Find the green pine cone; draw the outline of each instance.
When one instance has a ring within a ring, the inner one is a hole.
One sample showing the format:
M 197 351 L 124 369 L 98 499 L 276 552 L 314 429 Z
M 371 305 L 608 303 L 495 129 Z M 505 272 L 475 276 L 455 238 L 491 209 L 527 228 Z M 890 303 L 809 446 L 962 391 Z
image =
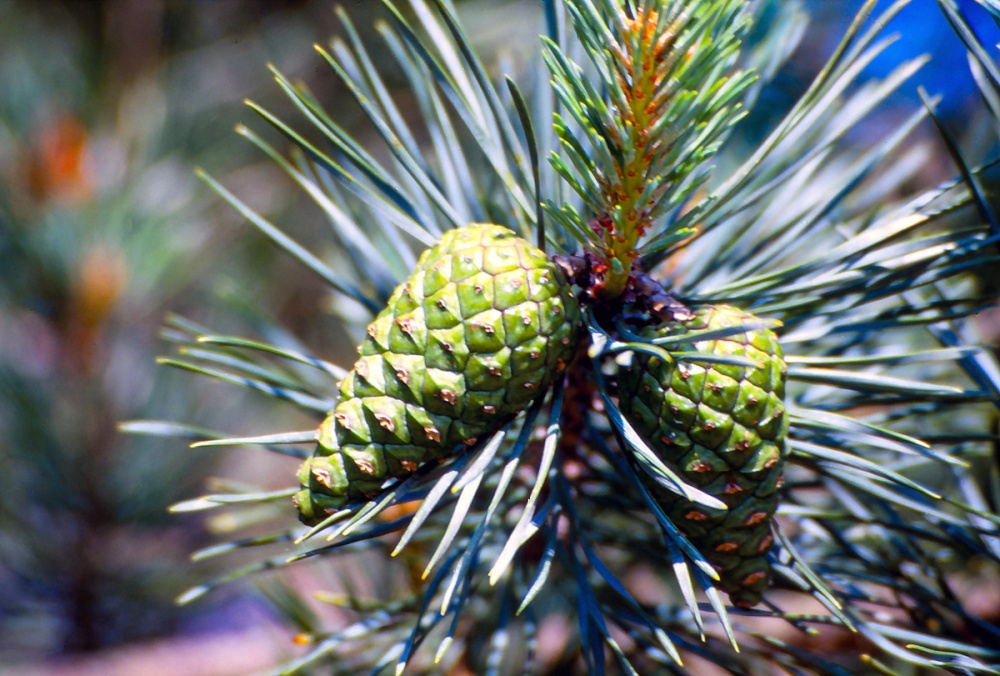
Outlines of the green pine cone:
M 664 490 L 657 492 L 671 519 L 720 573 L 720 587 L 738 607 L 751 607 L 758 603 L 771 575 L 767 555 L 773 541 L 770 524 L 778 504 L 778 489 L 781 485 L 787 423 L 783 404 L 786 367 L 777 337 L 771 330 L 760 329 L 716 339 L 691 343 L 680 349 L 718 355 L 746 357 L 760 364 L 757 368 L 704 362 L 665 360 L 636 352 L 631 366 L 620 375 L 620 405 L 623 412 L 665 463 L 676 469 L 685 481 L 724 501 L 729 511 L 708 509 Z M 714 330 L 755 321 L 753 314 L 726 305 L 702 307 L 690 321 L 647 329 L 644 335 L 651 338 L 683 331 Z
M 422 255 L 413 274 L 392 293 L 387 306 L 367 328 L 368 336 L 359 349 L 360 357 L 340 387 L 341 399 L 319 429 L 317 450 L 298 470 L 302 489 L 294 498 L 303 523 L 314 524 L 350 501 L 375 495 L 387 479 L 406 475 L 426 462 L 451 456 L 462 443 L 469 445 L 514 417 L 551 384 L 573 355 L 580 318 L 579 307 L 562 273 L 536 248 L 503 226 L 475 223 L 449 232 Z

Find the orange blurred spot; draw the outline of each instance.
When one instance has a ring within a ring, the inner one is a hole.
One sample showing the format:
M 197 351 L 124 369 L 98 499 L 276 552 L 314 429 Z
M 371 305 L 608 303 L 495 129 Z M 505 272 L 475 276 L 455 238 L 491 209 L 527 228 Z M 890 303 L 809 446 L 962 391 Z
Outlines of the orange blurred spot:
M 392 505 L 386 507 L 379 512 L 378 518 L 385 521 L 390 522 L 394 520 L 416 512 L 422 503 L 418 500 Z
M 79 267 L 76 291 L 77 307 L 84 325 L 93 327 L 101 323 L 113 308 L 125 289 L 128 276 L 126 262 L 120 249 L 104 246 L 94 246 L 84 253 Z
M 293 637 L 292 642 L 297 645 L 303 645 L 301 646 L 309 645 L 313 643 L 313 637 L 309 634 L 304 633 L 300 633 Z
M 53 199 L 70 204 L 77 204 L 90 198 L 93 192 L 93 182 L 88 146 L 89 137 L 83 124 L 71 115 L 63 114 L 47 125 L 40 133 L 28 161 L 28 178 L 32 194 L 39 200 Z

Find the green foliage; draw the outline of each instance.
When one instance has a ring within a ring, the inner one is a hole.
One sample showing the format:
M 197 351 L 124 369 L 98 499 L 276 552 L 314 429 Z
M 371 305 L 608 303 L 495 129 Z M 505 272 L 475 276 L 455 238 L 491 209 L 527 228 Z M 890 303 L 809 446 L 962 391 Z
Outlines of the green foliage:
M 597 3 L 586 0 L 565 3 L 578 37 L 598 77 L 592 82 L 590 73 L 567 59 L 558 45 L 548 40 L 544 57 L 553 77 L 553 87 L 569 121 L 556 112 L 555 128 L 564 152 L 551 154 L 551 163 L 560 176 L 571 186 L 586 209 L 582 215 L 572 206 L 547 202 L 547 211 L 589 250 L 595 252 L 610 269 L 603 294 L 620 296 L 635 255 L 658 250 L 685 239 L 694 232 L 688 227 L 657 228 L 656 246 L 651 249 L 639 245 L 641 238 L 666 215 L 688 203 L 709 177 L 709 163 L 729 129 L 743 116 L 739 100 L 753 81 L 751 73 L 731 73 L 747 21 L 745 3 L 728 0 L 717 2 L 644 2 L 624 7 L 614 0 Z
M 284 674 L 321 663 L 334 672 L 444 672 L 457 665 L 477 673 L 520 673 L 546 669 L 667 673 L 703 659 L 736 673 L 784 670 L 829 674 L 917 667 L 987 674 L 1000 666 L 997 628 L 976 614 L 957 589 L 970 581 L 969 560 L 996 572 L 1000 559 L 1000 477 L 992 421 L 1000 404 L 1000 370 L 991 352 L 977 343 L 970 317 L 995 299 L 979 296 L 970 273 L 995 268 L 1000 230 L 975 170 L 963 161 L 959 180 L 905 196 L 913 170 L 902 151 L 931 109 L 917 111 L 878 143 L 858 149 L 845 141 L 921 64 L 904 63 L 883 81 L 857 82 L 860 72 L 887 46 L 878 33 L 903 3 L 873 18 L 869 1 L 813 84 L 753 151 L 717 145 L 739 116 L 736 98 L 754 102 L 765 82 L 730 73 L 739 34 L 755 35 L 744 61 L 766 79 L 802 33 L 796 4 L 707 2 L 666 4 L 654 31 L 677 25 L 677 43 L 696 47 L 694 59 L 665 51 L 665 70 L 680 79 L 665 102 L 666 119 L 697 121 L 682 129 L 663 123 L 673 145 L 652 161 L 643 188 L 655 192 L 654 209 L 631 269 L 623 265 L 628 293 L 609 302 L 598 293 L 583 315 L 586 338 L 571 369 L 518 417 L 448 461 L 387 482 L 379 495 L 345 505 L 329 522 L 303 530 L 287 500 L 298 489 L 231 488 L 179 504 L 177 510 L 227 509 L 269 529 L 201 552 L 200 559 L 261 547 L 263 559 L 185 594 L 188 602 L 227 581 L 309 560 L 384 566 L 387 549 L 399 562 L 376 574 L 379 594 L 364 595 L 350 584 L 321 598 L 347 609 L 353 619 L 340 627 L 319 627 L 296 595 L 275 587 L 270 594 L 313 644 Z M 378 27 L 419 113 L 404 117 L 353 29 L 319 54 L 354 95 L 385 146 L 380 156 L 352 138 L 310 92 L 276 72 L 277 81 L 323 143 L 251 104 L 290 144 L 285 154 L 245 127 L 238 130 L 280 165 L 331 220 L 331 243 L 349 254 L 312 253 L 213 179 L 206 179 L 257 228 L 328 283 L 346 326 L 365 326 L 416 264 L 415 250 L 472 221 L 496 221 L 573 255 L 582 241 L 601 257 L 602 236 L 587 219 L 611 213 L 599 180 L 610 176 L 631 134 L 621 88 L 621 55 L 639 50 L 625 26 L 651 8 L 571 0 L 545 2 L 546 54 L 556 85 L 525 97 L 516 85 L 495 89 L 446 0 L 414 0 L 406 14 L 389 3 L 391 22 Z M 687 306 L 728 303 L 752 315 L 743 331 L 773 329 L 786 357 L 787 458 L 769 557 L 773 580 L 754 609 L 727 607 L 713 563 L 656 497 L 660 489 L 680 493 L 695 504 L 722 510 L 724 503 L 698 487 L 622 415 L 619 364 L 659 350 L 682 352 L 719 334 L 642 337 L 633 326 L 659 322 L 651 297 L 669 314 Z M 320 422 L 334 404 L 335 380 L 345 374 L 272 325 L 273 343 L 219 335 L 177 319 L 170 335 L 186 353 L 170 363 L 291 402 Z M 201 438 L 200 446 L 238 443 L 302 459 L 314 441 L 313 430 L 237 439 L 166 422 L 136 424 L 133 429 Z M 534 662 L 540 626 L 569 619 L 572 629 L 555 653 Z M 853 633 L 858 652 L 823 655 L 808 636 Z M 996 69 L 965 32 L 987 99 L 997 91 Z M 602 91 L 569 56 L 587 51 Z M 749 17 L 752 25 L 713 21 L 717 7 Z M 542 132 L 549 120 L 532 110 L 556 112 L 556 135 Z M 575 281 L 594 291 L 593 263 Z M 944 11 L 961 31 L 968 28 L 950 2 Z M 777 14 L 772 35 L 752 19 Z M 557 227 L 545 228 L 537 203 L 544 202 Z M 651 570 L 654 584 L 635 581 Z

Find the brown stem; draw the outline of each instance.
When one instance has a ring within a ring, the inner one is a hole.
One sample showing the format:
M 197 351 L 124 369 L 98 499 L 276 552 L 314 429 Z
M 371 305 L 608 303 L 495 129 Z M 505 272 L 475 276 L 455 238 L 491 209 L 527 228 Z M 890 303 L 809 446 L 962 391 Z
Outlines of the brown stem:
M 567 368 L 566 386 L 563 396 L 563 405 L 560 423 L 561 435 L 559 441 L 559 446 L 563 459 L 571 462 L 579 462 L 581 444 L 586 426 L 586 416 L 592 408 L 596 390 L 595 384 L 588 376 L 588 368 Z M 587 353 L 590 343 L 590 339 L 579 341 L 573 363 L 577 365 L 585 363 L 589 360 Z
M 625 293 L 617 300 L 627 303 L 633 303 L 661 323 L 690 320 L 695 315 L 657 280 L 645 272 L 633 269 L 629 276 Z M 597 304 L 605 302 L 595 290 L 603 288 L 605 271 L 602 263 L 591 254 L 581 255 L 557 255 L 552 257 L 553 262 L 560 268 L 570 282 L 585 289 L 580 301 Z
M 661 284 L 647 273 L 634 271 L 631 277 L 631 283 L 636 295 L 637 302 L 648 312 L 662 323 L 677 321 L 686 321 L 693 318 L 694 314 L 670 292 L 665 289 Z

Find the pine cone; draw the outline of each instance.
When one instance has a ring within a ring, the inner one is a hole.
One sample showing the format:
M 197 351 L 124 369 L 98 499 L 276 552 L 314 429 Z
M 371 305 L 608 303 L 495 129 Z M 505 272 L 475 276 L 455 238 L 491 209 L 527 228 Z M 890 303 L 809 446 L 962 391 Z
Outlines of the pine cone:
M 776 334 L 765 328 L 681 346 L 681 350 L 746 358 L 761 364 L 757 367 L 663 359 L 638 353 L 620 379 L 620 404 L 623 411 L 663 461 L 675 468 L 685 481 L 725 502 L 729 511 L 715 510 L 694 503 L 664 490 L 657 492 L 672 520 L 720 573 L 720 586 L 737 606 L 750 607 L 759 602 L 771 571 L 766 557 L 773 540 L 769 524 L 776 510 L 783 469 L 784 439 L 787 424 L 783 402 L 786 367 Z M 753 314 L 722 304 L 700 308 L 692 319 L 647 329 L 644 334 L 648 339 L 685 331 L 715 330 L 755 322 Z
M 405 476 L 426 462 L 451 456 L 460 444 L 469 445 L 514 417 L 550 385 L 572 357 L 580 318 L 579 307 L 562 273 L 537 249 L 502 225 L 475 224 L 451 231 L 422 255 L 413 274 L 392 293 L 387 306 L 370 325 L 357 362 L 340 387 L 341 399 L 319 429 L 317 450 L 298 472 L 302 490 L 294 497 L 303 523 L 314 524 L 347 502 L 377 494 L 388 478 Z

